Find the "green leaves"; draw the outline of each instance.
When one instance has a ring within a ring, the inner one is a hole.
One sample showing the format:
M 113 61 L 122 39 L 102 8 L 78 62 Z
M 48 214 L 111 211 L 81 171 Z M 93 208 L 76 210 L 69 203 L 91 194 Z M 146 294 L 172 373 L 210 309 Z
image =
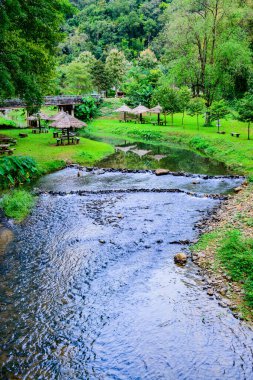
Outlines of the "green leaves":
M 41 103 L 43 94 L 48 89 L 48 85 L 52 75 L 52 70 L 55 63 L 54 58 L 56 52 L 56 48 L 63 35 L 59 28 L 64 20 L 65 15 L 71 13 L 71 6 L 67 0 L 40 0 L 36 1 L 30 0 L 6 0 L 0 3 L 0 66 L 1 70 L 0 83 L 0 99 L 16 96 L 26 100 L 28 105 Z
M 12 156 L 14 157 L 5 157 L 0 159 L 0 189 L 4 189 L 9 188 L 13 186 L 18 186 L 22 184 L 32 182 L 30 181 L 34 179 L 39 175 L 38 171 L 37 166 L 35 162 L 32 158 L 28 157 L 18 157 Z

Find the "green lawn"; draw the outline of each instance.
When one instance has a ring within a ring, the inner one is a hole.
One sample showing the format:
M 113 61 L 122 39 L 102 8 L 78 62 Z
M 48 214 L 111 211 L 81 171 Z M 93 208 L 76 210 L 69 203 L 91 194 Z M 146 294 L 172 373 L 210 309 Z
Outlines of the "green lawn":
M 10 136 L 17 139 L 17 143 L 15 153 L 18 156 L 29 156 L 34 158 L 43 172 L 49 172 L 65 166 L 66 162 L 71 162 L 86 165 L 93 165 L 106 156 L 114 152 L 114 148 L 108 144 L 92 141 L 81 137 L 79 145 L 72 145 L 56 146 L 56 139 L 53 138 L 51 129 L 48 134 L 32 134 L 32 130 L 28 129 L 22 130 L 23 133 L 28 133 L 28 138 L 19 138 L 20 130 L 16 129 L 14 130 L 0 130 L 0 133 Z
M 182 115 L 178 114 L 174 116 L 174 126 L 170 125 L 171 118 L 167 118 L 168 126 L 154 126 L 150 124 L 121 123 L 116 119 L 108 119 L 103 118 L 97 119 L 90 123 L 87 132 L 98 137 L 116 138 L 131 141 L 146 141 L 165 144 L 183 144 L 212 158 L 225 163 L 235 171 L 242 174 L 253 175 L 253 129 L 252 132 L 252 140 L 247 141 L 247 124 L 233 120 L 221 120 L 221 130 L 227 133 L 224 135 L 217 134 L 217 127 L 203 127 L 204 120 L 202 118 L 199 131 L 196 124 L 196 118 L 188 116 L 185 117 L 185 126 L 181 124 Z M 233 137 L 229 134 L 232 132 L 237 132 L 241 134 L 239 138 Z M 155 116 L 151 118 L 155 121 Z

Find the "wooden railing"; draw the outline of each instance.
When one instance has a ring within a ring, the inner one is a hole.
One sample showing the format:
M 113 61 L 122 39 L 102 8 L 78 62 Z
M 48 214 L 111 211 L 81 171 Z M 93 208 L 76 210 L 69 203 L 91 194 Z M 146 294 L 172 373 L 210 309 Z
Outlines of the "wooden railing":
M 48 96 L 44 97 L 44 100 L 43 105 L 48 106 L 52 105 L 55 106 L 73 105 L 82 103 L 82 99 L 84 95 L 61 95 L 57 96 Z M 5 101 L 0 104 L 0 110 L 10 109 L 15 108 L 25 108 L 27 107 L 26 102 L 20 99 L 6 99 Z M 95 94 L 91 94 L 89 95 L 96 98 L 100 98 L 100 95 Z

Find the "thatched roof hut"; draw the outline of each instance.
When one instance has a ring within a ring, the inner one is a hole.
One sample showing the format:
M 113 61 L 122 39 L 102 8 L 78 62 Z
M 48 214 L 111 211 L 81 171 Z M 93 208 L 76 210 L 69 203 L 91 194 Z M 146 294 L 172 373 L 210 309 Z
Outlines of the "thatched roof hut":
M 141 114 L 149 112 L 150 110 L 146 107 L 140 104 L 140 105 L 136 107 L 133 110 L 132 108 L 132 113 L 136 114 L 137 115 L 141 115 Z
M 125 104 L 119 108 L 114 111 L 117 112 L 121 112 L 128 113 L 132 113 L 132 109 L 126 105 Z

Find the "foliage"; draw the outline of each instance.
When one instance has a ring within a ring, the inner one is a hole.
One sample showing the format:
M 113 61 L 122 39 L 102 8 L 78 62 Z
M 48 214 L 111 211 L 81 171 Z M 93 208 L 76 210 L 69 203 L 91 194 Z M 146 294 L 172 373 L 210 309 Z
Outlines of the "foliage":
M 0 188 L 3 189 L 18 186 L 25 183 L 30 183 L 38 175 L 38 171 L 37 166 L 35 162 L 32 158 L 28 157 L 18 157 L 12 156 L 14 157 L 4 157 L 0 159 Z
M 247 94 L 245 94 L 244 98 L 239 101 L 238 106 L 239 120 L 243 121 L 248 123 L 248 141 L 250 138 L 250 125 L 252 121 L 253 123 L 253 94 L 249 93 Z
M 197 124 L 199 130 L 199 115 L 203 114 L 204 113 L 206 109 L 205 105 L 205 101 L 204 99 L 199 97 L 195 97 L 190 100 L 188 106 L 188 111 L 189 115 L 198 117 L 197 118 Z
M 96 99 L 90 96 L 88 96 L 82 99 L 82 104 L 76 106 L 75 109 L 75 116 L 80 119 L 86 121 L 91 119 L 95 117 L 98 113 L 99 109 L 99 105 Z
M 127 62 L 123 53 L 116 49 L 112 49 L 109 53 L 106 59 L 105 66 L 105 70 L 109 80 L 110 84 L 117 90 L 120 86 L 123 80 L 123 78 L 126 73 L 127 66 Z
M 253 305 L 253 275 L 252 271 L 253 263 L 253 239 L 244 238 L 239 230 L 231 230 L 227 235 L 223 242 L 221 247 L 218 252 L 218 257 L 221 262 L 228 272 L 231 277 L 233 281 L 241 282 L 245 290 L 245 298 L 248 304 L 252 309 Z
M 130 69 L 127 74 L 125 82 L 123 86 L 123 90 L 125 91 L 127 97 L 127 101 L 129 105 L 134 107 L 140 104 L 150 107 L 151 105 L 153 92 L 157 85 L 158 81 L 161 76 L 161 72 L 159 68 L 155 66 L 156 64 L 156 60 L 153 53 L 150 51 L 148 52 L 142 52 L 144 53 L 140 58 Z
M 169 70 L 168 78 L 179 86 L 187 85 L 192 88 L 194 96 L 203 95 L 209 108 L 214 100 L 223 96 L 229 98 L 235 95 L 237 83 L 242 82 L 246 83 L 249 78 L 252 64 L 250 48 L 246 29 L 242 28 L 244 17 L 249 10 L 246 2 L 226 0 L 217 0 L 197 2 L 196 0 L 173 0 L 172 4 L 166 9 L 164 17 L 166 24 L 160 36 L 159 43 L 163 44 L 165 57 Z
M 8 0 L 0 3 L 0 68 L 1 73 L 0 80 L 0 99 L 12 97 L 21 97 L 29 104 L 40 104 L 42 99 L 42 95 L 46 92 L 51 79 L 55 61 L 56 48 L 63 35 L 60 31 L 60 25 L 64 22 L 64 17 L 73 12 L 67 0 L 39 0 L 35 2 L 31 0 L 24 1 L 20 0 Z
M 127 58 L 130 59 L 137 57 L 140 52 L 149 46 L 154 38 L 162 28 L 163 21 L 160 17 L 163 13 L 166 6 L 172 0 L 116 0 L 112 1 L 100 0 L 89 0 L 79 1 L 71 0 L 76 6 L 77 2 L 80 10 L 73 18 L 70 18 L 65 28 L 68 33 L 68 37 L 65 42 L 61 44 L 62 59 L 65 63 L 69 62 L 78 56 L 83 50 L 89 50 L 94 54 L 96 58 L 104 60 L 108 52 L 113 48 L 123 51 Z
M 68 65 L 63 68 L 64 75 L 65 77 L 63 80 L 64 93 L 68 93 L 72 94 L 79 95 L 85 94 L 92 90 L 92 78 L 86 64 L 80 61 L 73 61 Z
M 99 60 L 97 60 L 92 70 L 93 81 L 93 85 L 100 94 L 102 90 L 103 91 L 107 91 L 110 87 L 110 80 L 108 77 L 107 72 L 106 74 L 105 64 Z
M 163 108 L 163 110 L 167 113 L 171 114 L 172 118 L 172 125 L 173 123 L 173 115 L 181 110 L 181 106 L 179 90 L 177 88 L 171 87 L 171 85 L 162 78 L 158 86 L 155 90 L 153 96 L 153 102 L 155 103 L 159 103 Z
M 182 118 L 182 125 L 184 125 L 184 122 L 185 112 L 188 106 L 191 99 L 191 90 L 186 86 L 182 86 L 179 90 L 179 97 L 180 107 L 183 115 Z
M 16 219 L 17 221 L 21 221 L 26 217 L 27 217 L 35 203 L 35 198 L 28 192 L 24 190 L 15 190 L 10 193 L 3 196 L 3 197 L 0 201 L 0 206 L 4 211 L 4 212 L 7 217 Z
M 3 117 L 0 117 L 0 126 L 3 127 L 15 127 L 16 125 L 14 121 L 7 119 Z
M 209 109 L 210 113 L 210 120 L 217 120 L 224 119 L 230 112 L 227 102 L 223 99 L 222 100 L 216 101 L 214 101 L 212 105 Z

